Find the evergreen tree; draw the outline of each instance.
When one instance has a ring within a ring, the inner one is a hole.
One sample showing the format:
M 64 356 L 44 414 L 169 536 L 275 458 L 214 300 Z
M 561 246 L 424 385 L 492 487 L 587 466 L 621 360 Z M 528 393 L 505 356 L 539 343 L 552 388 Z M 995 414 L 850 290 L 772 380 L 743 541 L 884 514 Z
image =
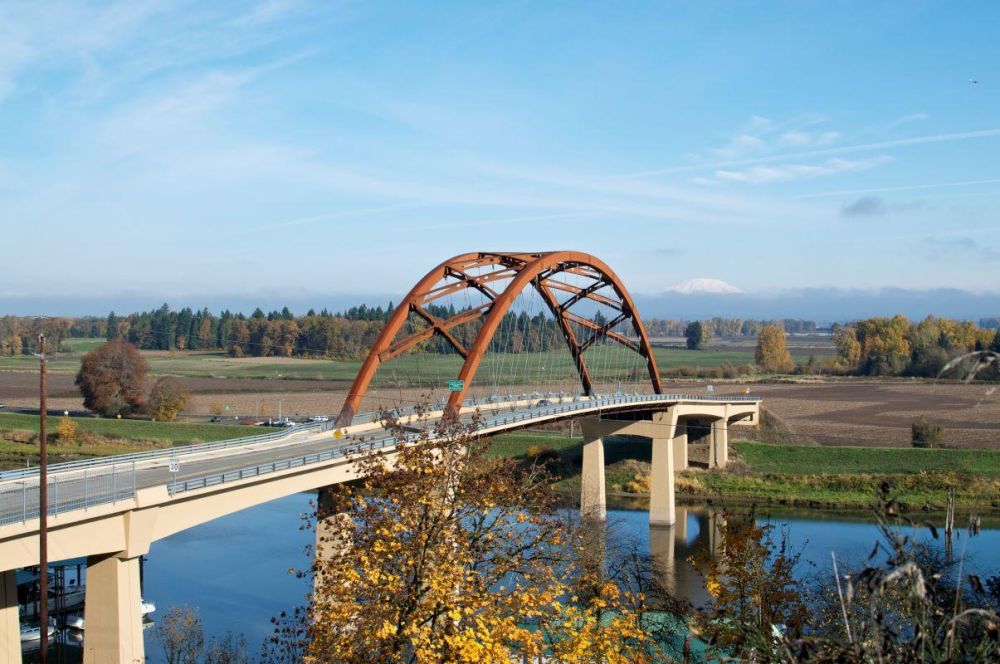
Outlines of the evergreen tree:
M 106 339 L 109 341 L 118 337 L 118 318 L 112 310 L 107 319 L 107 324 Z

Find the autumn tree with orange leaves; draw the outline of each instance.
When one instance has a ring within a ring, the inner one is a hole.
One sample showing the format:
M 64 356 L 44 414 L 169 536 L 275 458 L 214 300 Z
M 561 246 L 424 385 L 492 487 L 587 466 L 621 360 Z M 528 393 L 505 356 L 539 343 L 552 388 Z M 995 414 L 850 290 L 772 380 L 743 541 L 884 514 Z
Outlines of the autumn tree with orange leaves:
M 510 663 L 527 657 L 529 661 L 617 663 L 663 661 L 643 624 L 642 597 L 603 577 L 589 554 L 580 530 L 557 513 L 549 477 L 537 466 L 523 467 L 510 460 L 487 456 L 487 442 L 474 436 L 469 428 L 454 427 L 401 449 L 393 461 L 376 451 L 367 453 L 360 462 L 363 479 L 359 486 L 336 485 L 322 514 L 331 515 L 320 525 L 314 594 L 310 608 L 305 649 L 308 662 Z
M 132 344 L 120 339 L 108 342 L 84 355 L 75 381 L 84 398 L 84 407 L 105 416 L 126 415 L 142 407 L 145 399 L 144 379 L 148 370 L 148 365 L 139 352 Z
M 786 335 L 784 330 L 780 325 L 764 325 L 759 334 L 755 354 L 755 363 L 765 371 L 774 372 L 787 372 L 795 367 L 786 346 Z

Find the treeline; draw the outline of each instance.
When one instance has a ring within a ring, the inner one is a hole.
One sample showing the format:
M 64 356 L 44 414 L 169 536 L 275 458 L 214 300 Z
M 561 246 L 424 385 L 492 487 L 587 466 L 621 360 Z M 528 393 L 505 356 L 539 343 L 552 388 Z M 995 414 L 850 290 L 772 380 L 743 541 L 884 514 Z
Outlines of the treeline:
M 112 312 L 104 321 L 102 335 L 92 319 L 88 336 L 102 336 L 110 340 L 123 338 L 143 350 L 223 350 L 234 356 L 297 356 L 348 359 L 361 357 L 370 348 L 392 310 L 391 303 L 387 309 L 360 307 L 338 314 L 323 310 L 317 313 L 313 310 L 297 317 L 287 308 L 266 313 L 258 308 L 250 316 L 226 310 L 217 315 L 205 309 L 196 312 L 188 308 L 175 311 L 164 305 L 157 310 L 120 316 Z
M 259 308 L 249 316 L 225 311 L 216 316 L 206 309 L 195 311 L 189 309 L 171 310 L 166 304 L 156 310 L 120 316 L 112 312 L 106 319 L 90 317 L 74 321 L 71 331 L 74 336 L 104 337 L 110 340 L 123 338 L 143 350 L 223 350 L 234 356 L 292 356 L 343 359 L 360 359 L 368 352 L 394 309 L 391 303 L 386 308 L 359 306 L 337 313 L 310 310 L 303 316 L 296 316 L 287 308 L 266 313 Z M 506 315 L 491 343 L 491 350 L 513 352 L 530 352 L 551 350 L 563 343 L 561 333 L 555 321 L 540 314 L 512 313 Z M 481 320 L 453 328 L 450 332 L 458 342 L 467 347 L 472 344 L 482 322 Z M 435 353 L 452 353 L 457 351 L 441 335 L 435 335 L 420 344 L 416 350 Z M 412 313 L 399 337 L 426 329 L 428 324 Z M 428 305 L 427 312 L 439 319 L 445 319 L 460 313 L 452 307 Z
M 777 325 L 781 327 L 788 333 L 796 334 L 817 332 L 819 328 L 816 322 L 807 320 L 795 319 L 763 320 L 744 320 L 740 318 L 729 318 L 715 317 L 709 320 L 697 321 L 666 319 L 651 319 L 644 322 L 649 335 L 655 337 L 683 337 L 687 335 L 688 326 L 693 322 L 699 322 L 711 337 L 754 337 L 758 336 L 762 328 L 768 325 Z
M 0 320 L 0 356 L 10 356 L 35 353 L 39 351 L 39 335 L 44 334 L 47 342 L 47 350 L 53 352 L 58 351 L 64 339 L 72 335 L 74 321 L 68 318 L 27 318 L 11 316 L 2 316 Z
M 837 351 L 834 369 L 863 375 L 884 376 L 937 376 L 949 361 L 971 352 L 989 350 L 1000 352 L 1000 331 L 978 327 L 974 323 L 931 317 L 914 322 L 903 316 L 879 317 L 860 320 L 847 325 L 834 325 L 833 338 Z

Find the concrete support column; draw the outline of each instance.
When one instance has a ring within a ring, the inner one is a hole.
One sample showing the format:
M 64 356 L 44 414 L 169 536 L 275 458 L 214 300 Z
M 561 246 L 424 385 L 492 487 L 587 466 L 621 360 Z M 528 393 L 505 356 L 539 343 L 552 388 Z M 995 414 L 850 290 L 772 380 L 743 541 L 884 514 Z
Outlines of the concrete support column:
M 726 418 L 713 420 L 711 427 L 709 453 L 709 468 L 725 468 L 728 461 L 728 422 Z
M 674 457 L 673 450 L 672 437 L 663 436 L 652 438 L 652 468 L 650 486 L 650 494 L 649 517 L 651 526 L 673 526 L 675 521 Z M 676 414 L 672 418 L 674 425 L 676 422 Z
M 11 570 L 0 573 L 0 661 L 11 662 L 21 662 L 22 656 L 20 637 L 20 626 L 18 609 L 16 579 L 16 570 Z
M 132 664 L 145 661 L 140 598 L 139 557 L 124 559 L 110 555 L 88 556 L 85 608 L 86 638 L 84 644 L 84 664 Z
M 590 435 L 585 424 L 581 486 L 581 518 L 602 521 L 606 520 L 606 494 L 604 448 L 602 437 Z
M 673 440 L 673 448 L 674 464 L 675 470 L 680 471 L 688 468 L 688 438 L 684 424 L 678 424 L 678 431 Z
M 314 565 L 314 592 L 318 591 L 323 582 L 322 570 L 325 563 L 337 555 L 343 552 L 349 543 L 347 539 L 350 535 L 351 522 L 349 515 L 343 512 L 336 512 L 331 486 L 319 489 L 317 500 L 317 510 L 315 526 Z

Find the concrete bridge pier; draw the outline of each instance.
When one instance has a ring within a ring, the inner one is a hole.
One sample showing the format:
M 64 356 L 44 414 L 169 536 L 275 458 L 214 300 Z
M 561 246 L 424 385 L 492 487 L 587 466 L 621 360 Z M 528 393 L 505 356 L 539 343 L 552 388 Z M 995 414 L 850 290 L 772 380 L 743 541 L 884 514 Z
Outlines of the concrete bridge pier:
M 599 521 L 606 521 L 606 494 L 604 446 L 603 439 L 595 429 L 594 422 L 588 419 L 583 421 L 583 429 L 584 439 L 581 484 L 581 518 Z
M 709 468 L 725 468 L 728 462 L 728 416 L 715 420 L 711 424 L 709 450 Z
M 652 443 L 652 453 L 650 487 L 649 519 L 652 526 L 673 526 L 676 520 L 675 501 L 675 440 L 678 418 L 676 411 L 672 408 L 663 413 L 654 413 L 653 418 L 654 426 L 650 427 Z
M 322 570 L 325 562 L 344 551 L 347 545 L 348 529 L 352 526 L 350 517 L 347 513 L 335 511 L 335 506 L 333 498 L 332 487 L 323 487 L 318 492 L 315 528 L 314 563 L 314 592 L 318 592 L 324 582 Z
M 658 526 L 672 526 L 675 520 L 674 474 L 675 444 L 674 440 L 678 417 L 674 408 L 668 408 L 666 412 L 654 413 L 652 420 L 619 420 L 588 418 L 583 420 L 584 442 L 584 452 L 581 488 L 581 517 L 602 520 L 606 519 L 606 500 L 603 438 L 610 435 L 631 435 L 649 438 L 652 443 L 652 464 L 650 482 L 650 524 Z
M 673 440 L 673 445 L 674 467 L 677 472 L 688 468 L 688 435 L 686 429 L 686 423 L 679 420 L 677 426 L 678 430 L 675 434 Z
M 7 662 L 20 662 L 22 657 L 16 581 L 16 570 L 3 571 L 0 577 L 0 660 Z
M 132 664 L 145 661 L 140 592 L 139 557 L 123 558 L 112 555 L 90 555 L 87 560 L 87 577 L 85 605 L 86 638 L 84 644 L 84 664 Z

